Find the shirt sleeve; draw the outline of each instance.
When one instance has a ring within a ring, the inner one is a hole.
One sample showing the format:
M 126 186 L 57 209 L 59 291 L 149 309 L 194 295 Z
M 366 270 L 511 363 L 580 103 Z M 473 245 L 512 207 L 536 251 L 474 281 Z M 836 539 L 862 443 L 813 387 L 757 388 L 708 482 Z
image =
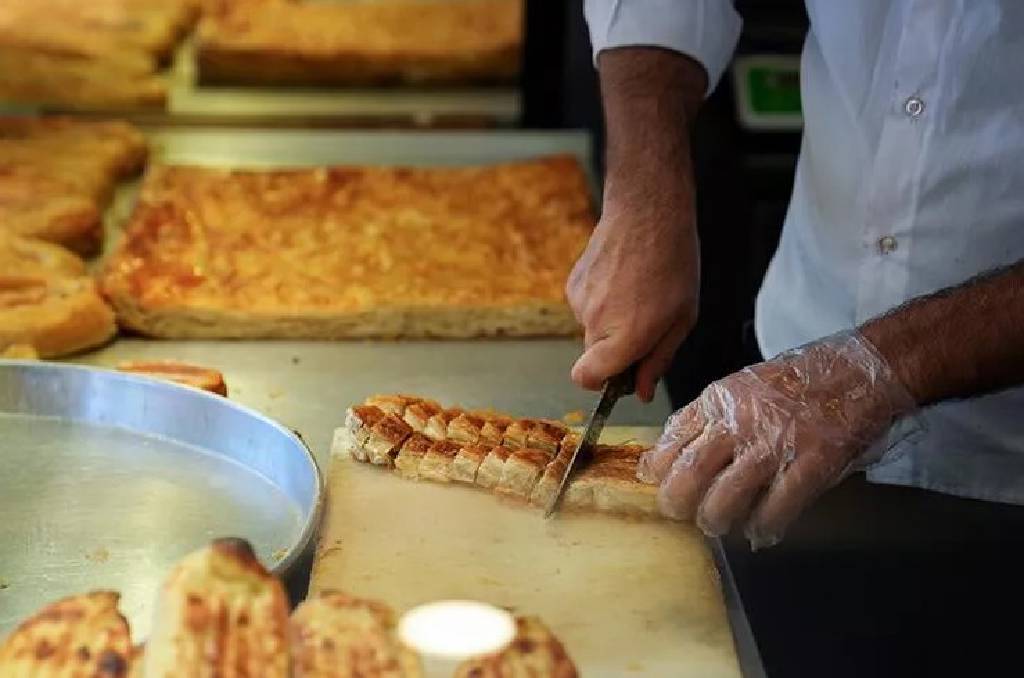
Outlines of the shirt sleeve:
M 590 33 L 595 61 L 600 52 L 611 48 L 629 46 L 657 46 L 683 53 L 699 62 L 706 70 L 708 77 L 708 93 L 716 86 L 731 58 L 740 34 L 742 22 L 731 0 L 585 0 L 585 14 Z

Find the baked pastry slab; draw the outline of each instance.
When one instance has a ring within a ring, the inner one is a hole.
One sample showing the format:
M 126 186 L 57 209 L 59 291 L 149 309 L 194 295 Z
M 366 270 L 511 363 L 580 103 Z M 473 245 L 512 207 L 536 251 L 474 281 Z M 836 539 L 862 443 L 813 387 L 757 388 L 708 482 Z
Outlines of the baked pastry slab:
M 546 507 L 554 496 L 579 439 L 578 435 L 558 422 L 534 419 L 516 419 L 494 412 L 468 412 L 459 408 L 442 408 L 434 401 L 404 396 L 372 396 L 365 402 L 397 408 L 404 403 L 403 415 L 407 417 L 412 409 L 425 402 L 438 409 L 428 418 L 421 434 L 406 423 L 408 433 L 396 456 L 391 448 L 378 452 L 377 463 L 393 466 L 402 477 L 445 483 L 454 482 L 476 486 L 536 507 Z M 562 501 L 565 509 L 640 517 L 658 517 L 657 487 L 637 480 L 637 464 L 647 448 L 637 445 L 598 445 L 570 481 Z M 351 407 L 346 416 L 346 426 L 337 432 L 331 453 L 350 456 L 358 461 L 369 461 L 375 453 L 369 437 L 379 424 L 372 425 L 370 434 L 360 434 L 365 421 L 382 421 L 397 415 L 384 413 L 378 406 L 364 404 Z M 491 444 L 500 435 L 505 444 Z M 423 412 L 416 416 L 416 422 L 423 422 Z
M 270 171 L 233 171 L 204 168 L 155 166 L 150 169 L 124 239 L 101 273 L 102 286 L 123 325 L 146 335 L 169 338 L 298 338 L 542 336 L 576 334 L 579 328 L 564 298 L 564 285 L 573 264 L 585 246 L 594 223 L 585 176 L 577 161 L 565 155 L 505 164 L 452 168 L 352 167 Z
M 402 82 L 420 84 L 459 84 L 514 81 L 519 72 L 523 25 L 523 0 L 383 0 L 343 3 L 322 3 L 307 1 L 228 4 L 205 14 L 197 32 L 199 77 L 202 82 L 261 85 L 358 85 Z

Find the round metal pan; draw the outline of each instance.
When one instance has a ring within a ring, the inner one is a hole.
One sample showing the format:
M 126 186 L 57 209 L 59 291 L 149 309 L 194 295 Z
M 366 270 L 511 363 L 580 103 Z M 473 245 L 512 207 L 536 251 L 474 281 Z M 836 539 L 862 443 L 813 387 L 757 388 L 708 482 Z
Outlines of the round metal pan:
M 297 435 L 271 420 L 228 399 L 191 388 L 127 374 L 74 365 L 0 360 L 0 637 L 41 606 L 57 598 L 96 589 L 110 589 L 122 592 L 122 607 L 138 639 L 148 633 L 151 610 L 160 584 L 178 558 L 220 536 L 239 536 L 251 541 L 264 564 L 285 577 L 312 544 L 323 504 L 323 480 L 312 454 Z

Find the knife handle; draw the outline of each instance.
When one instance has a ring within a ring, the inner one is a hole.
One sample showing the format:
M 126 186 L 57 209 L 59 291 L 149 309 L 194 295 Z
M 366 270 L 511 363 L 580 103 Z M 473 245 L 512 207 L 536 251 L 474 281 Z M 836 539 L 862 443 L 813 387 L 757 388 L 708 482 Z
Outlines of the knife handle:
M 635 391 L 637 367 L 637 363 L 634 363 L 618 374 L 610 378 L 607 385 L 607 390 L 613 393 L 615 400 L 624 396 L 633 394 Z

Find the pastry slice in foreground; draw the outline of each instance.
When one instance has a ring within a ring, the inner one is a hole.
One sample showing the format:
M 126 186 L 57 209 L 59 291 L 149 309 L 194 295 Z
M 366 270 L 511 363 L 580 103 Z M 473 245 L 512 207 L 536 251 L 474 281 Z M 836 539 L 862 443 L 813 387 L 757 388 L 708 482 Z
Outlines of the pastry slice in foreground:
M 438 440 L 433 443 L 428 451 L 424 456 L 419 466 L 418 473 L 418 478 L 441 482 L 450 482 L 451 465 L 462 447 L 456 443 L 445 440 Z
M 404 478 L 416 480 L 419 476 L 419 467 L 424 457 L 430 450 L 435 441 L 434 441 L 419 433 L 413 432 L 402 445 L 394 461 L 395 468 Z
M 451 422 L 463 414 L 463 410 L 456 408 L 439 410 L 429 418 L 423 431 L 425 435 L 435 440 L 443 440 L 447 438 L 448 427 Z
M 0 646 L 0 676 L 7 678 L 62 678 L 74 676 L 86 676 L 98 678 L 121 678 L 128 670 L 132 649 L 128 624 L 117 608 L 119 594 L 108 591 L 97 591 L 60 600 L 47 606 L 18 626 Z
M 410 426 L 398 417 L 392 414 L 386 414 L 369 428 L 369 435 L 365 444 L 368 460 L 375 465 L 391 465 L 394 457 L 398 452 L 402 444 L 413 432 Z
M 548 451 L 529 448 L 512 451 L 502 467 L 501 477 L 494 489 L 498 492 L 509 495 L 529 499 L 536 483 L 552 458 Z
M 420 400 L 411 403 L 406 407 L 403 415 L 403 420 L 415 431 L 421 433 L 425 430 L 431 417 L 435 416 L 443 410 L 436 402 L 429 400 Z
M 290 650 L 292 661 L 292 677 L 297 678 L 415 678 L 422 675 L 417 656 L 401 645 L 394 633 L 394 615 L 390 608 L 377 601 L 355 598 L 340 592 L 327 591 L 298 605 L 292 616 L 289 625 Z
M 500 652 L 467 661 L 457 668 L 454 678 L 578 678 L 577 669 L 559 639 L 536 617 L 516 617 L 516 636 L 510 645 Z
M 161 588 L 155 611 L 152 631 L 145 649 L 143 675 L 149 678 L 190 678 L 196 676 L 259 676 L 267 678 L 288 678 L 289 662 L 287 639 L 288 601 L 281 583 L 263 568 L 247 542 L 239 539 L 220 539 L 203 549 L 186 556 L 174 569 Z
M 481 487 L 489 489 L 496 487 L 501 479 L 505 463 L 511 454 L 512 450 L 502 446 L 497 446 L 490 449 L 488 453 L 480 465 L 476 477 L 476 484 Z
M 465 412 L 463 412 L 449 422 L 446 435 L 447 439 L 462 445 L 476 445 L 480 440 L 481 430 L 485 422 L 482 417 Z
M 360 405 L 349 408 L 346 413 L 345 428 L 351 436 L 353 443 L 347 450 L 355 459 L 362 461 L 368 461 L 368 454 L 365 448 L 373 425 L 384 418 L 385 414 L 378 408 L 373 406 Z
M 152 378 L 182 384 L 223 396 L 227 396 L 227 386 L 220 371 L 213 369 L 176 361 L 160 360 L 158 361 L 123 361 L 116 366 L 118 371 L 146 376 Z
M 475 484 L 479 467 L 492 447 L 480 445 L 469 445 L 461 448 L 452 463 L 450 474 L 451 480 L 468 484 Z

